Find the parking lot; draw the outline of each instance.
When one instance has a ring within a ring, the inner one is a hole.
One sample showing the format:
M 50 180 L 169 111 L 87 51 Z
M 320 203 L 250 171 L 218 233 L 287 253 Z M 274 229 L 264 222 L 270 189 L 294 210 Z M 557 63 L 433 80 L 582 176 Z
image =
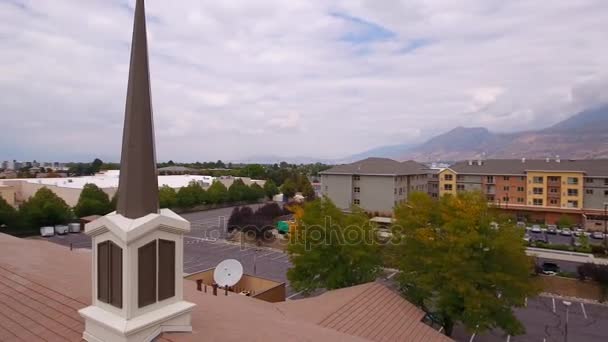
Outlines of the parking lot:
M 558 234 L 548 234 L 545 232 L 533 232 L 530 230 L 528 230 L 527 233 L 531 238 L 533 240 L 537 240 L 546 241 L 551 244 L 555 244 L 570 245 L 579 238 L 573 235 L 569 236 L 565 236 Z M 595 239 L 588 235 L 588 240 L 590 244 L 599 245 L 605 241 L 602 239 Z
M 498 330 L 482 334 L 467 333 L 462 327 L 456 328 L 453 336 L 457 341 L 478 342 L 493 342 L 497 341 L 516 342 L 562 342 L 566 341 L 577 342 L 604 342 L 608 340 L 608 307 L 604 305 L 592 304 L 574 300 L 569 301 L 570 305 L 568 309 L 564 303 L 564 299 L 556 297 L 543 297 L 528 299 L 526 308 L 515 309 L 516 315 L 525 326 L 526 334 L 519 336 L 509 336 Z M 567 333 L 566 338 L 566 316 L 568 316 Z

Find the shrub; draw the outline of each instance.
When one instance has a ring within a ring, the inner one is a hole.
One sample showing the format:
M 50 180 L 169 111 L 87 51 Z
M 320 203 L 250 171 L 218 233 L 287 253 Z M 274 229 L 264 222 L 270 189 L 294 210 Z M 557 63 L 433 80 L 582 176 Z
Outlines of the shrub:
M 51 225 L 64 224 L 70 221 L 73 217 L 72 211 L 65 201 L 50 190 L 45 187 L 38 190 L 33 197 L 23 203 L 20 208 L 19 215 L 21 222 L 26 228 L 35 229 L 44 226 Z
M 109 213 L 113 210 L 109 197 L 104 191 L 94 184 L 85 184 L 81 193 L 77 204 L 74 208 L 74 212 L 78 218 L 92 215 L 105 215 Z

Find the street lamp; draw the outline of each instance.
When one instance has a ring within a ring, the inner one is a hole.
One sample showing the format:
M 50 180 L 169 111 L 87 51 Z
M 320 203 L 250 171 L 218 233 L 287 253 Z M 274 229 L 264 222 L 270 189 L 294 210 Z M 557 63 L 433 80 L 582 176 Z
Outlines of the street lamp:
M 564 341 L 567 342 L 568 340 L 568 329 L 569 311 L 569 307 L 570 307 L 572 303 L 568 301 L 563 301 L 563 303 L 566 307 L 566 315 L 565 328 L 565 332 Z
M 604 217 L 603 215 L 604 223 L 604 241 L 605 253 L 608 249 L 608 241 L 606 236 L 608 233 L 608 202 L 605 202 L 604 205 Z

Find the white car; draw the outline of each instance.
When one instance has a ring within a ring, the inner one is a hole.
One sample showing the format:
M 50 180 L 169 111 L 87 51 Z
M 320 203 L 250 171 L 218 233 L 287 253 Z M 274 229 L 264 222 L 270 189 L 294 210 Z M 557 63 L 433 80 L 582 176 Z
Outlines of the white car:
M 524 238 L 522 239 L 526 242 L 530 242 L 531 238 L 529 234 L 525 234 Z
M 604 234 L 601 232 L 593 232 L 591 236 L 592 238 L 597 239 L 604 239 Z
M 563 228 L 561 231 L 560 235 L 567 236 L 572 236 L 572 232 L 570 228 Z
M 534 233 L 541 233 L 542 231 L 541 227 L 537 225 L 536 225 L 532 227 L 531 230 Z

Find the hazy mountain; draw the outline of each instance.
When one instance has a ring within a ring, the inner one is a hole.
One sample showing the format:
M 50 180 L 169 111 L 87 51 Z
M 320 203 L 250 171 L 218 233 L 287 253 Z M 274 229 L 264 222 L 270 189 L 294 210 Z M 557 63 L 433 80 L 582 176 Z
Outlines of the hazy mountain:
M 417 146 L 404 148 L 402 153 L 395 147 L 404 145 L 382 147 L 359 154 L 360 159 L 372 156 L 394 158 L 400 160 L 412 159 L 424 162 L 433 161 L 449 161 L 475 159 L 480 157 L 491 158 L 541 158 L 559 156 L 563 158 L 581 159 L 588 158 L 608 158 L 608 105 L 603 105 L 579 113 L 550 127 L 538 130 L 505 134 L 501 133 L 494 133 L 483 127 L 476 127 L 472 128 L 458 127 L 448 132 L 436 136 Z
M 411 148 L 416 145 L 408 144 L 401 144 L 399 145 L 383 146 L 371 149 L 361 153 L 355 154 L 345 158 L 340 162 L 344 163 L 348 163 L 364 159 L 371 157 L 377 157 L 392 158 L 396 156 L 400 156 L 404 154 Z

